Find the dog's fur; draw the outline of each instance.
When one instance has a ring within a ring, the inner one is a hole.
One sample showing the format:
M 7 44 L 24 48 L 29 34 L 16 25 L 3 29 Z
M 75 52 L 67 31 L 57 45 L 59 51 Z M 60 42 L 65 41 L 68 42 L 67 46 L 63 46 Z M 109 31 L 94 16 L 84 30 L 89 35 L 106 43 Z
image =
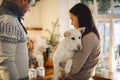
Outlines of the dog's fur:
M 53 61 L 54 71 L 53 80 L 58 80 L 59 75 L 60 71 L 60 67 L 59 66 L 61 62 L 66 62 L 64 71 L 66 72 L 64 73 L 69 73 L 71 68 L 72 62 L 72 58 L 74 55 L 74 51 L 78 50 L 82 48 L 81 41 L 82 33 L 84 32 L 85 28 L 78 28 L 80 29 L 75 30 L 77 29 L 70 29 L 70 30 L 65 32 L 64 34 L 65 38 L 59 43 L 55 52 L 54 54 L 53 52 Z

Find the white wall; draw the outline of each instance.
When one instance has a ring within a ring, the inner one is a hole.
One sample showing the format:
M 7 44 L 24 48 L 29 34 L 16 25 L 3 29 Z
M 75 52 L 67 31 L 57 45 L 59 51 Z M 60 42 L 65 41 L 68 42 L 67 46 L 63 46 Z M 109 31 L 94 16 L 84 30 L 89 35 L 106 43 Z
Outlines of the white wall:
M 31 11 L 27 13 L 26 14 L 24 18 L 26 19 L 23 21 L 23 22 L 26 27 L 47 27 L 51 26 L 51 22 L 56 20 L 59 16 L 59 12 L 58 5 L 59 7 L 58 2 L 58 0 L 40 0 L 40 2 L 38 2 L 36 6 L 32 8 L 31 7 Z
M 59 19 L 60 23 L 60 31 L 59 29 L 60 34 L 63 34 L 68 28 L 69 30 L 69 0 L 59 0 L 59 12 L 60 10 L 59 15 L 59 17 L 60 21 Z M 61 35 L 62 37 L 64 36 L 62 35 Z
M 38 2 L 36 6 L 31 8 L 31 11 L 26 13 L 25 18 L 24 16 L 25 20 L 23 22 L 26 27 L 48 27 L 50 26 L 52 21 L 54 21 L 58 18 L 59 18 L 61 22 L 60 21 L 61 26 L 66 26 L 64 25 L 68 26 L 69 14 L 69 9 L 76 3 L 81 1 L 78 0 L 40 0 L 40 2 Z

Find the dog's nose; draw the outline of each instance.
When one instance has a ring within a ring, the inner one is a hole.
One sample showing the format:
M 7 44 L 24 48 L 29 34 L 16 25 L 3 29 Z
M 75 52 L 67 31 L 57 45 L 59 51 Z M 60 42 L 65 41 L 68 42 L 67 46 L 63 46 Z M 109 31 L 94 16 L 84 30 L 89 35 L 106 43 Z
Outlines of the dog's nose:
M 78 51 L 79 50 L 83 47 L 79 45 L 77 47 Z

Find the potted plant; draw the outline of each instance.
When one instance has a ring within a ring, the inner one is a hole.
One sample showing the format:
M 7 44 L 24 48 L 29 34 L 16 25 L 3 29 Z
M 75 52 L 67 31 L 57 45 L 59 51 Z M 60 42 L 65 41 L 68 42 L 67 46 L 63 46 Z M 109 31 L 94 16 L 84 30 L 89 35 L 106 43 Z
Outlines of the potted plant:
M 46 55 L 45 61 L 45 65 L 47 65 L 44 67 L 51 65 L 51 62 L 50 64 L 51 60 L 52 50 L 54 46 L 56 46 L 58 44 L 60 35 L 59 33 L 56 33 L 56 31 L 60 25 L 57 23 L 59 23 L 59 19 L 58 19 L 54 22 L 52 22 L 51 30 L 47 29 L 44 30 L 47 31 L 50 35 L 50 37 L 45 40 L 47 40 L 48 48 L 46 49 L 46 53 L 43 55 Z

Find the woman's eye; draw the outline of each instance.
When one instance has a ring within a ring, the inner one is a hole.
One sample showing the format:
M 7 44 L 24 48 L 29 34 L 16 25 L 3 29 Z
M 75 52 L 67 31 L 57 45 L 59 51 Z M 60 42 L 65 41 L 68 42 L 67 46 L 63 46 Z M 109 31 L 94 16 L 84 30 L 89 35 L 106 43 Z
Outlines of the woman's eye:
M 75 40 L 75 38 L 73 37 L 70 39 Z
M 81 37 L 78 38 L 81 39 Z

